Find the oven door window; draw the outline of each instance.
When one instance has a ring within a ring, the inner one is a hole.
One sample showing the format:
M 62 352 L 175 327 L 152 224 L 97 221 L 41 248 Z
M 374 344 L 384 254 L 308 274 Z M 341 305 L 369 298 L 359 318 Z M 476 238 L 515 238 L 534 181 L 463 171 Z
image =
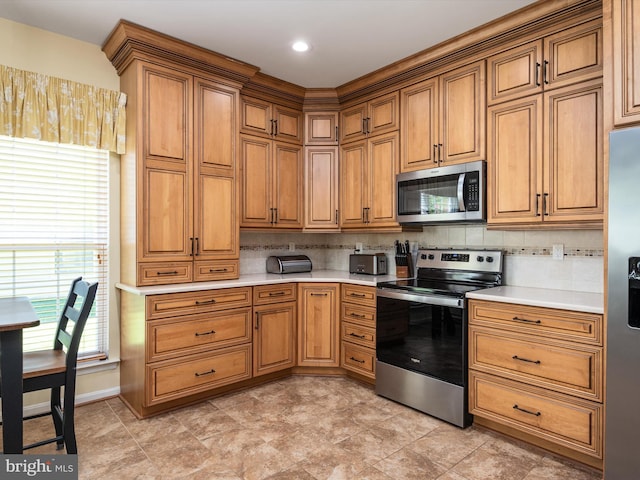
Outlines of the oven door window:
M 462 386 L 466 385 L 466 324 L 464 310 L 460 308 L 446 307 L 408 301 L 378 297 L 376 334 L 377 338 L 376 354 L 379 361 L 405 369 L 428 375 L 450 383 Z

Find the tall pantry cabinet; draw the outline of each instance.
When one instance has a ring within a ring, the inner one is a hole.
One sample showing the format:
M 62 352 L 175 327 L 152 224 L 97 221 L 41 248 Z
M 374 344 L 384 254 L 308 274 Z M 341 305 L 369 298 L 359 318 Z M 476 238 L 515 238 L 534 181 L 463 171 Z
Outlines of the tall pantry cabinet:
M 236 154 L 239 138 L 239 91 L 243 84 L 236 78 L 228 78 L 172 61 L 177 57 L 170 53 L 172 48 L 183 49 L 188 48 L 182 42 L 122 21 L 103 48 L 118 70 L 121 78 L 121 90 L 128 94 L 127 116 L 127 153 L 122 157 L 121 214 L 121 282 L 139 286 L 237 278 L 239 274 L 239 243 L 238 194 L 236 178 Z M 165 47 L 161 58 L 155 55 L 158 43 Z M 212 54 L 193 51 L 193 59 Z

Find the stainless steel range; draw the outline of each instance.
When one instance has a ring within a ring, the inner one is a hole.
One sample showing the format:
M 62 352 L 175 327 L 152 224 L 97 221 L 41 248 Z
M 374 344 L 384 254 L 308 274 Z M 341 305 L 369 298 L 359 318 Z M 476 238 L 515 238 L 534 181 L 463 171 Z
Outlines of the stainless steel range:
M 467 373 L 468 361 L 467 342 L 468 328 L 466 292 L 502 285 L 503 253 L 498 250 L 418 250 L 416 278 L 379 283 L 377 288 L 376 355 L 376 393 L 461 427 L 471 425 L 472 418 L 468 411 L 467 386 L 468 380 Z

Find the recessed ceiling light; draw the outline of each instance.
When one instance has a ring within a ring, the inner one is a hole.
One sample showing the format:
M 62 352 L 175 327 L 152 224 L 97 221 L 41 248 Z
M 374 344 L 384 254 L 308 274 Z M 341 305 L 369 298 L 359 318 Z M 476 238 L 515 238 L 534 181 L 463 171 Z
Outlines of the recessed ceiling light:
M 304 41 L 295 41 L 292 46 L 293 50 L 294 50 L 298 52 L 303 52 L 307 51 L 311 48 L 310 47 L 308 43 Z

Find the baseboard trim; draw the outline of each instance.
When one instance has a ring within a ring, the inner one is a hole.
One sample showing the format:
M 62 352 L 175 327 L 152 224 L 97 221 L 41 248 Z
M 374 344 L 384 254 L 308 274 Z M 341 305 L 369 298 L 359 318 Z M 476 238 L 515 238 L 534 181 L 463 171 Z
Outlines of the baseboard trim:
M 120 393 L 120 386 L 112 388 L 76 395 L 75 405 L 78 406 L 118 396 Z M 24 416 L 36 415 L 50 411 L 49 401 L 26 406 L 23 409 Z

